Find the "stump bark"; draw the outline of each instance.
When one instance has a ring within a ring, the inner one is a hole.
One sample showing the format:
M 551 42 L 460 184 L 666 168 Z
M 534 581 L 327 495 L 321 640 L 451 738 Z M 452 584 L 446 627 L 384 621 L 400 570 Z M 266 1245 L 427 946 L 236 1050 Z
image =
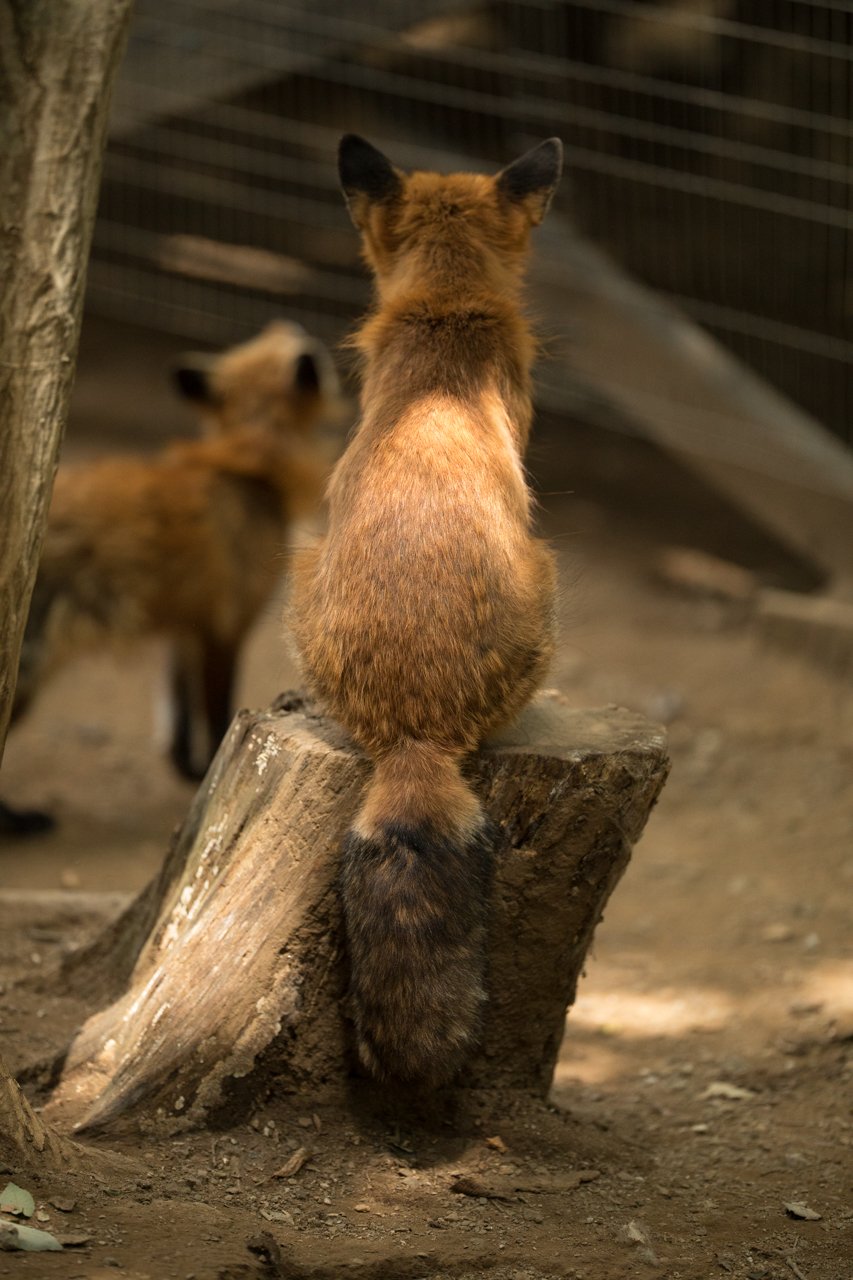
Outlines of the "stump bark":
M 76 1144 L 56 1133 L 42 1122 L 18 1087 L 4 1060 L 0 1056 L 0 1162 L 9 1169 L 21 1167 L 28 1171 L 42 1158 L 51 1169 L 75 1164 Z
M 123 992 L 88 1021 L 70 1046 L 48 1116 L 89 1131 L 157 1122 L 170 1128 L 236 1122 L 275 1091 L 329 1099 L 344 1096 L 354 1070 L 346 1017 L 346 975 L 336 885 L 339 846 L 357 808 L 370 764 L 338 728 L 298 695 L 288 695 L 266 713 L 239 713 L 157 878 L 110 931 L 74 963 L 71 980 L 85 983 L 93 972 L 113 972 Z M 569 1006 L 598 920 L 663 785 L 668 765 L 663 732 L 624 709 L 570 710 L 556 694 L 543 694 L 503 737 L 470 761 L 469 775 L 501 834 L 491 918 L 488 1015 L 480 1048 L 463 1071 L 458 1085 L 548 1091 Z

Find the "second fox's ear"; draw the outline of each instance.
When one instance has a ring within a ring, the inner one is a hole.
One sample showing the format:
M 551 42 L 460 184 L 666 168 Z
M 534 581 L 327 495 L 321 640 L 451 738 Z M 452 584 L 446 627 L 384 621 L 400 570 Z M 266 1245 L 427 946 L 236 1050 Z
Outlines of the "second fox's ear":
M 369 204 L 387 202 L 395 198 L 402 189 L 401 175 L 381 152 L 359 136 L 348 133 L 340 140 L 338 158 L 340 181 L 352 220 L 358 228 L 363 227 Z
M 508 201 L 525 206 L 533 225 L 538 225 L 544 218 L 561 177 L 563 161 L 563 147 L 560 138 L 553 137 L 527 152 L 499 173 L 495 180 L 497 188 Z
M 175 388 L 182 397 L 195 403 L 208 405 L 213 404 L 216 398 L 212 387 L 211 378 L 213 358 L 197 353 L 189 353 L 181 357 L 181 362 L 173 368 L 172 375 Z
M 312 352 L 306 351 L 298 356 L 294 369 L 294 388 L 303 395 L 318 395 L 321 390 L 321 375 L 316 357 Z

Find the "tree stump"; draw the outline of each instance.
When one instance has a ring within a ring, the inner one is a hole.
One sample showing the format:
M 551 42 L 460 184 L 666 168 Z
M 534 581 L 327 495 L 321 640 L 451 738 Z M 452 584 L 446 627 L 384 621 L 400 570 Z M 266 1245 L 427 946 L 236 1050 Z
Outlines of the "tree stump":
M 89 1019 L 69 1048 L 48 1116 L 89 1131 L 156 1122 L 168 1128 L 237 1122 L 274 1091 L 330 1100 L 344 1097 L 355 1069 L 346 1020 L 346 976 L 336 884 L 338 853 L 371 766 L 340 730 L 299 695 L 286 695 L 268 712 L 238 714 L 157 879 L 76 965 L 75 983 L 95 970 L 114 972 L 125 989 L 111 1005 Z M 596 925 L 664 782 L 668 766 L 663 732 L 624 709 L 570 710 L 558 694 L 541 694 L 510 731 L 471 759 L 469 773 L 501 835 L 491 916 L 488 1011 L 481 1046 L 463 1071 L 458 1085 L 548 1091 L 569 1005 Z

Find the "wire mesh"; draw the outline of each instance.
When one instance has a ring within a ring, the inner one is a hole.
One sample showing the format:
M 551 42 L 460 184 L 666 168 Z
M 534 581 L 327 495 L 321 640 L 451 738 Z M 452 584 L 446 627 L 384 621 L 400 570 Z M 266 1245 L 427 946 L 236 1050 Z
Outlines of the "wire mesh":
M 368 299 L 368 289 L 337 188 L 333 154 L 341 131 L 361 131 L 405 166 L 430 166 L 453 154 L 475 168 L 502 164 L 522 146 L 556 132 L 566 143 L 570 181 L 561 196 L 563 208 L 628 271 L 672 300 L 746 362 L 850 443 L 853 285 L 848 268 L 853 221 L 850 162 L 853 145 L 853 7 L 845 0 L 469 0 L 375 0 L 371 5 L 315 0 L 138 0 L 128 54 L 116 95 L 89 284 L 89 309 L 200 340 L 230 343 L 284 310 L 332 342 L 342 335 Z

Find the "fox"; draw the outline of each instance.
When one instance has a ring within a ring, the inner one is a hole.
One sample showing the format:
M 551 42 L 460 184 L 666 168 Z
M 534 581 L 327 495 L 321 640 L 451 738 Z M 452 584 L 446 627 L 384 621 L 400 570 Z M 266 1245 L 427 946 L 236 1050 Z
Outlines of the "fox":
M 175 388 L 201 418 L 201 438 L 173 441 L 153 457 L 115 456 L 58 469 L 44 543 L 24 636 L 12 718 L 19 721 L 48 677 L 82 648 L 160 633 L 168 637 L 170 653 L 170 760 L 188 781 L 202 778 L 230 722 L 237 665 L 243 641 L 280 580 L 288 525 L 318 508 L 332 461 L 325 423 L 338 399 L 337 378 L 328 351 L 296 324 L 279 319 L 250 340 L 214 356 L 188 355 L 173 371 Z M 52 818 L 34 811 L 18 812 L 0 803 L 0 831 L 18 836 L 50 829 Z
M 348 134 L 339 142 L 340 187 L 376 285 L 375 305 L 351 340 L 361 362 L 360 417 L 328 484 L 326 536 L 296 557 L 292 572 L 291 627 L 309 688 L 369 758 L 373 767 L 360 808 L 342 844 L 339 884 L 349 975 L 347 1007 L 361 1064 L 371 1076 L 433 1089 L 451 1080 L 477 1044 L 487 999 L 486 944 L 498 834 L 464 775 L 466 760 L 493 732 L 516 716 L 541 684 L 554 648 L 556 574 L 554 553 L 533 532 L 533 500 L 522 463 L 532 423 L 531 369 L 536 347 L 522 303 L 523 275 L 532 229 L 542 222 L 561 177 L 562 143 L 551 137 L 494 176 L 401 171 L 368 141 Z

